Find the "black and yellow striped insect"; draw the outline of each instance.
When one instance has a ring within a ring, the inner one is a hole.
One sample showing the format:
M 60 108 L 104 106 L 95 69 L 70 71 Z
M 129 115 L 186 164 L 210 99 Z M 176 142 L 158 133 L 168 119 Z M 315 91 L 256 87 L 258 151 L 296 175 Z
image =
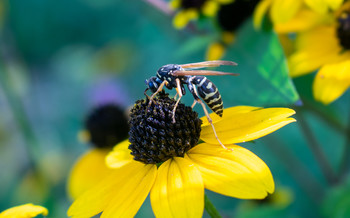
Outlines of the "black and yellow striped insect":
M 217 60 L 215 61 L 209 61 L 179 65 L 175 64 L 171 64 L 165 65 L 158 69 L 156 76 L 146 80 L 147 88 L 145 91 L 150 90 L 154 93 L 149 98 L 151 103 L 156 94 L 162 90 L 164 86 L 170 89 L 175 88 L 179 97 L 172 112 L 173 114 L 173 121 L 175 124 L 175 112 L 181 98 L 186 92 L 184 86 L 186 84 L 189 91 L 190 91 L 195 99 L 192 108 L 194 107 L 196 103 L 200 103 L 208 120 L 212 127 L 216 138 L 222 147 L 226 148 L 218 138 L 214 126 L 203 101 L 206 103 L 211 110 L 221 117 L 223 114 L 223 102 L 220 94 L 216 86 L 207 78 L 204 76 L 213 75 L 237 75 L 239 74 L 207 70 L 197 70 L 199 69 L 209 67 L 215 67 L 225 65 L 236 66 L 236 62 Z M 204 100 L 202 101 L 199 97 L 200 96 Z

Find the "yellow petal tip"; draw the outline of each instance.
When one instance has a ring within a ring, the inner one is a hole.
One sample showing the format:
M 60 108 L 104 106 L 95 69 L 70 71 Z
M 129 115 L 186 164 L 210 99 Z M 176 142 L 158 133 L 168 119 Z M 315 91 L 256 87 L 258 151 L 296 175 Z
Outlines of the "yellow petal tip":
M 39 215 L 47 216 L 48 214 L 48 210 L 44 207 L 37 205 L 32 204 L 32 203 L 22 205 L 13 207 L 6 210 L 0 213 L 0 217 L 3 218 L 25 217 L 28 218 L 35 217 Z

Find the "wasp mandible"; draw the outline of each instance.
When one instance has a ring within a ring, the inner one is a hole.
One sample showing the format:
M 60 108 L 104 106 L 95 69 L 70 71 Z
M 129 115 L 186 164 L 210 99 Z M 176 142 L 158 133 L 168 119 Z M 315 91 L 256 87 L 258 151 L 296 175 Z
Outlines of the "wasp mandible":
M 175 88 L 178 96 L 179 96 L 172 112 L 173 123 L 175 123 L 175 111 L 182 97 L 186 92 L 184 86 L 185 84 L 194 97 L 194 102 L 192 105 L 192 109 L 197 102 L 201 104 L 208 121 L 211 125 L 215 136 L 218 141 L 223 148 L 227 149 L 221 142 L 218 137 L 211 119 L 203 101 L 206 103 L 211 110 L 221 117 L 223 114 L 223 102 L 220 94 L 216 86 L 207 78 L 204 76 L 213 75 L 231 75 L 236 76 L 240 74 L 208 70 L 200 70 L 201 68 L 214 67 L 225 65 L 236 66 L 236 62 L 217 60 L 215 61 L 208 61 L 193 63 L 179 65 L 177 64 L 171 64 L 165 65 L 158 69 L 156 76 L 152 77 L 145 81 L 148 87 L 145 91 L 145 95 L 149 98 L 151 104 L 155 95 L 161 91 L 164 86 L 169 89 Z M 153 93 L 150 97 L 146 94 L 147 90 L 151 90 Z M 199 97 L 200 96 L 204 100 L 202 101 Z

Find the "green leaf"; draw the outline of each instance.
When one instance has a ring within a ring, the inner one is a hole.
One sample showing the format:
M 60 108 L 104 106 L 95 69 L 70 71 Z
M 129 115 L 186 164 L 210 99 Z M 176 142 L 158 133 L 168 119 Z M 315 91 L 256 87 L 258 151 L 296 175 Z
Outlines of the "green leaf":
M 330 191 L 326 197 L 326 199 L 323 203 L 323 207 L 322 207 L 325 217 L 333 217 L 335 218 L 350 217 L 350 181 L 346 181 L 348 182 L 340 186 L 336 187 L 331 190 Z
M 225 102 L 234 103 L 234 102 L 260 106 L 263 105 L 287 105 L 296 103 L 299 98 L 293 83 L 288 74 L 288 69 L 286 59 L 282 47 L 276 34 L 272 32 L 256 32 L 253 27 L 251 20 L 248 20 L 238 33 L 234 46 L 228 50 L 224 59 L 236 61 L 239 64 L 235 70 L 240 76 L 234 79 L 230 79 L 220 80 L 216 83 L 219 87 L 231 85 L 230 91 L 221 93 Z

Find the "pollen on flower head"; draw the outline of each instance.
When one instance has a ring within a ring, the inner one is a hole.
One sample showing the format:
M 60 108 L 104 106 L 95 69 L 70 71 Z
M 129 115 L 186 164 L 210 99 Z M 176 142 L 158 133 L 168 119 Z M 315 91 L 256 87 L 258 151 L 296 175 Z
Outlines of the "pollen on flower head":
M 341 46 L 345 49 L 350 49 L 350 14 L 349 12 L 345 12 L 340 16 L 339 20 L 338 18 L 339 24 L 337 30 L 337 35 L 339 39 Z
M 135 160 L 148 164 L 155 164 L 163 162 L 173 157 L 183 157 L 186 152 L 197 144 L 199 139 L 202 121 L 198 117 L 198 115 L 192 108 L 180 103 L 176 109 L 175 118 L 175 123 L 172 122 L 172 111 L 175 105 L 176 101 L 168 97 L 168 95 L 164 93 L 160 93 L 157 97 L 152 100 L 154 101 L 149 107 L 149 100 L 140 100 L 136 101 L 134 106 L 131 111 L 129 138 L 130 144 L 129 148 Z

